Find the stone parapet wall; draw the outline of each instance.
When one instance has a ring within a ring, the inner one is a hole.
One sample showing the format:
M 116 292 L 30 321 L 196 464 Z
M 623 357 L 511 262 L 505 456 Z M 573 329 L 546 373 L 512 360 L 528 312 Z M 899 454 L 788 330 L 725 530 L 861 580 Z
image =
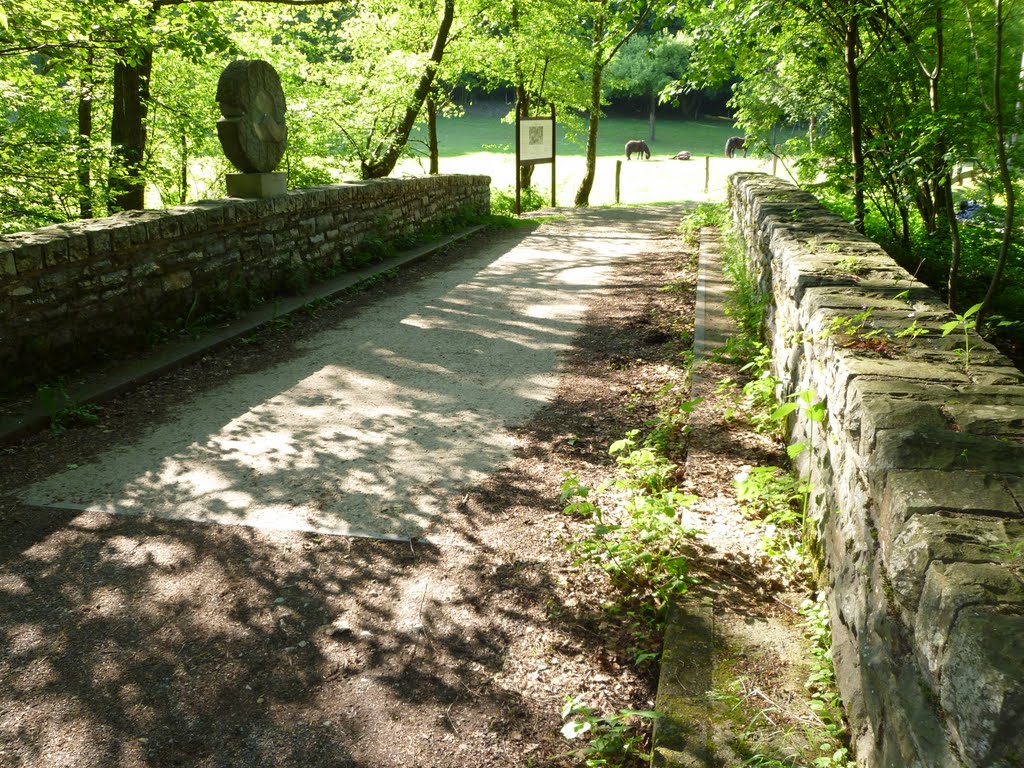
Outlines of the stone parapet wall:
M 771 297 L 766 327 L 783 396 L 810 390 L 828 406 L 824 424 L 796 416 L 792 424 L 793 439 L 807 441 L 811 448 L 800 456 L 813 484 L 808 524 L 813 526 L 830 595 L 835 670 L 851 725 L 858 765 L 891 768 L 1005 768 L 1024 766 L 1024 593 L 1019 553 L 1024 541 L 1024 375 L 979 336 L 959 330 L 943 338 L 940 326 L 954 317 L 936 295 L 811 196 L 780 180 L 760 174 L 738 174 L 731 178 L 730 205 L 763 291 Z M 910 327 L 928 329 L 927 335 L 906 331 Z
M 214 312 L 240 308 L 362 264 L 382 254 L 390 244 L 407 242 L 426 230 L 462 216 L 489 213 L 489 177 L 448 175 L 405 179 L 388 179 L 294 190 L 282 196 L 258 200 L 219 199 L 156 211 L 128 212 L 102 219 L 77 221 L 0 238 L 0 393 L 54 377 L 109 353 L 136 348 L 157 330 Z

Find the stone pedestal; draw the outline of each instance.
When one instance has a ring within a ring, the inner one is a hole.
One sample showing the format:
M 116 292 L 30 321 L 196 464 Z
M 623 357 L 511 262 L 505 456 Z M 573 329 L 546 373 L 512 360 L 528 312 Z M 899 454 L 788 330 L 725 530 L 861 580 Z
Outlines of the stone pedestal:
M 281 172 L 269 172 L 267 173 L 231 173 L 226 176 L 227 197 L 252 199 L 272 197 L 287 194 L 287 173 Z

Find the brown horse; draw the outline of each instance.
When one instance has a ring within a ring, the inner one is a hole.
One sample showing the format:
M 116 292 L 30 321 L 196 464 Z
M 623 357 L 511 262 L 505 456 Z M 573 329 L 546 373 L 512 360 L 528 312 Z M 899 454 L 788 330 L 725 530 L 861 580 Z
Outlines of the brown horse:
M 725 146 L 725 156 L 728 158 L 733 158 L 737 150 L 743 150 L 743 157 L 747 157 L 746 141 L 744 137 L 734 136 L 727 139 Z
M 625 153 L 628 161 L 631 159 L 632 154 L 637 154 L 638 158 L 643 155 L 645 159 L 650 159 L 650 151 L 648 146 L 644 140 L 632 140 L 625 143 Z

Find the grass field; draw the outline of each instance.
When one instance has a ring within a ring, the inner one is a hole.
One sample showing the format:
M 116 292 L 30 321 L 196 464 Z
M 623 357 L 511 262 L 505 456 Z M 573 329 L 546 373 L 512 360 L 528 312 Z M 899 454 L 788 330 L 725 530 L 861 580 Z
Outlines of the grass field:
M 725 140 L 737 132 L 727 121 L 658 121 L 655 142 L 650 144 L 652 159 L 625 161 L 623 146 L 627 140 L 648 137 L 647 120 L 604 117 L 600 125 L 596 177 L 590 200 L 591 205 L 614 204 L 616 161 L 622 160 L 619 201 L 626 204 L 679 201 L 723 200 L 728 175 L 741 170 L 772 172 L 771 158 L 724 158 Z M 466 116 L 438 120 L 440 173 L 465 173 L 490 175 L 494 189 L 513 190 L 515 182 L 514 161 L 514 127 L 495 117 Z M 556 145 L 556 201 L 558 205 L 572 205 L 575 192 L 584 174 L 584 142 L 569 140 L 561 130 Z M 425 158 L 403 160 L 393 175 L 420 175 L 427 172 L 427 162 Z M 541 164 L 535 171 L 534 186 L 546 198 L 550 197 L 551 167 Z M 693 158 L 688 161 L 670 159 L 681 150 L 688 150 Z M 780 164 L 776 172 L 786 175 Z

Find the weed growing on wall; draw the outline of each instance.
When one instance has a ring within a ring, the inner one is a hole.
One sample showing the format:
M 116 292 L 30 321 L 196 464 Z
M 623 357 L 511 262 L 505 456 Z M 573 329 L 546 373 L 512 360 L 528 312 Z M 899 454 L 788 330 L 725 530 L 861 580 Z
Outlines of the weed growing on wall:
M 961 357 L 961 362 L 964 372 L 970 372 L 970 355 L 976 345 L 972 343 L 971 332 L 975 330 L 977 325 L 977 320 L 975 316 L 983 305 L 979 303 L 974 305 L 961 314 L 955 314 L 955 319 L 942 325 L 941 329 L 943 338 L 955 332 L 963 334 L 963 346 L 955 351 Z

